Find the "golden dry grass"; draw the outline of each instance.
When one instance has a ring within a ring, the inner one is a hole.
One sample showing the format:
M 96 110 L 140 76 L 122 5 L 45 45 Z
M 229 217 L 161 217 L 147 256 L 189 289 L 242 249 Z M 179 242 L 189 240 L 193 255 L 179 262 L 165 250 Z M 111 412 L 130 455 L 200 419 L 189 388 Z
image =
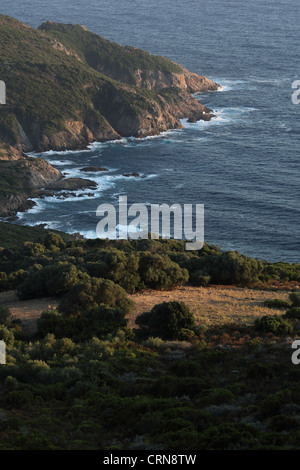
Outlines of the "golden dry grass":
M 48 298 L 25 300 L 23 301 L 19 300 L 15 292 L 13 291 L 8 292 L 0 293 L 0 305 L 3 305 L 9 308 L 13 319 L 20 319 L 22 324 L 23 329 L 28 333 L 36 331 L 36 321 L 40 316 L 42 312 L 50 309 L 57 308 L 59 301 L 53 298 Z
M 216 324 L 229 323 L 252 324 L 255 318 L 267 315 L 283 314 L 283 311 L 278 309 L 271 309 L 264 306 L 264 301 L 268 299 L 274 299 L 279 298 L 287 301 L 290 292 L 286 291 L 276 291 L 241 288 L 230 286 L 189 287 L 185 286 L 169 291 L 161 291 L 149 290 L 129 296 L 136 304 L 132 313 L 128 318 L 128 327 L 136 327 L 135 322 L 136 317 L 143 312 L 151 310 L 153 306 L 159 303 L 176 300 L 185 302 L 194 314 L 198 324 L 212 325 Z M 20 319 L 26 332 L 33 332 L 36 328 L 36 321 L 40 316 L 43 311 L 58 307 L 59 301 L 54 298 L 48 298 L 20 301 L 14 291 L 9 292 L 0 293 L 0 305 L 4 305 L 8 307 L 13 317 Z
M 191 287 L 183 286 L 170 291 L 160 291 L 150 290 L 129 296 L 135 301 L 135 307 L 133 312 L 129 318 L 129 327 L 135 326 L 135 318 L 143 312 L 151 310 L 153 306 L 159 303 L 176 300 L 185 302 L 194 314 L 198 324 L 210 325 L 214 324 L 231 323 L 252 324 L 255 318 L 267 315 L 274 315 L 284 313 L 279 309 L 271 309 L 264 306 L 264 301 L 270 299 L 279 299 L 287 300 L 290 292 L 284 291 L 274 291 L 222 286 L 196 287 Z

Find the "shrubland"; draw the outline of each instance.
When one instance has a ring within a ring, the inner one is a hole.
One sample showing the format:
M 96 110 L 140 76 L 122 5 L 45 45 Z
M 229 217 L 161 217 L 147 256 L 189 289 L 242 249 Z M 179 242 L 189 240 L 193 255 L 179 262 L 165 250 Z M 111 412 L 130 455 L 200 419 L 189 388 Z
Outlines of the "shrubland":
M 299 450 L 300 421 L 299 367 L 291 362 L 291 342 L 300 335 L 299 292 L 293 291 L 287 303 L 276 302 L 282 307 L 282 314 L 265 316 L 249 325 L 232 324 L 198 325 L 187 305 L 181 302 L 164 302 L 137 317 L 137 328 L 128 328 L 127 320 L 133 305 L 128 294 L 146 289 L 171 289 L 175 286 L 199 281 L 218 282 L 251 286 L 269 282 L 270 264 L 248 258 L 236 252 L 223 253 L 218 247 L 205 245 L 198 253 L 185 252 L 183 243 L 172 240 L 112 241 L 67 239 L 47 231 L 37 238 L 34 230 L 34 238 L 13 244 L 11 237 L 0 250 L 0 290 L 17 289 L 21 298 L 37 298 L 42 295 L 55 295 L 59 300 L 58 309 L 43 312 L 37 323 L 37 332 L 28 334 L 4 306 L 0 306 L 0 339 L 6 342 L 6 364 L 0 365 L 0 450 L 60 450 L 133 449 L 181 451 L 210 449 L 215 450 Z M 285 282 L 288 271 L 290 283 L 298 277 L 299 265 L 285 265 L 285 272 L 275 264 L 272 269 L 272 276 Z

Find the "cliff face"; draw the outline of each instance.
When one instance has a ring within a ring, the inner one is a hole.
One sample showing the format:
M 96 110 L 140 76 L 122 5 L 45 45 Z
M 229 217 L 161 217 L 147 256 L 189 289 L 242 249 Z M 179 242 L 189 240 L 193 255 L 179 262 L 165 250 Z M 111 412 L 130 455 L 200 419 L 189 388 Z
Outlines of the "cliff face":
M 87 30 L 83 27 L 79 25 L 67 25 L 58 23 L 48 22 L 42 24 L 39 28 L 56 42 L 54 47 L 58 47 L 58 44 L 62 44 L 67 54 L 73 53 L 82 62 L 101 73 L 115 80 L 149 90 L 160 90 L 164 88 L 176 87 L 182 90 L 186 90 L 190 93 L 193 93 L 217 89 L 218 85 L 205 77 L 189 71 L 185 68 L 171 60 L 164 57 L 151 55 L 149 52 L 133 47 L 127 46 L 124 47 L 101 37 Z
M 88 31 L 80 26 L 45 23 L 37 30 L 8 17 L 0 16 L 0 43 L 1 78 L 7 83 L 7 106 L 0 107 L 0 141 L 25 152 L 34 150 L 43 151 L 51 149 L 61 150 L 85 147 L 90 142 L 117 139 L 123 136 L 133 136 L 140 137 L 157 133 L 172 128 L 181 128 L 180 118 L 207 119 L 213 115 L 192 97 L 191 93 L 217 89 L 218 85 L 204 77 L 191 72 L 169 60 L 132 47 L 124 47 L 106 40 Z
M 0 15 L 0 78 L 5 81 L 7 90 L 7 105 L 0 106 L 0 167 L 2 176 L 0 197 L 1 207 L 0 215 L 11 213 L 36 188 L 61 179 L 61 174 L 45 162 L 39 163 L 26 157 L 23 152 L 85 148 L 91 141 L 107 141 L 129 136 L 143 137 L 182 127 L 180 120 L 185 117 L 193 121 L 202 119 L 209 120 L 213 115 L 212 111 L 206 108 L 193 97 L 193 93 L 216 90 L 219 85 L 204 77 L 191 72 L 168 59 L 128 46 L 124 47 L 100 37 L 80 26 L 59 24 L 48 22 L 35 29 L 7 16 Z
M 48 185 L 55 181 L 59 181 L 62 177 L 61 172 L 51 166 L 49 163 L 42 159 L 26 157 L 19 154 L 14 154 L 14 158 L 10 159 L 0 159 L 0 217 L 9 217 L 14 216 L 17 211 L 23 211 L 29 209 L 34 205 L 32 201 L 28 201 L 29 198 L 35 195 L 35 190 Z

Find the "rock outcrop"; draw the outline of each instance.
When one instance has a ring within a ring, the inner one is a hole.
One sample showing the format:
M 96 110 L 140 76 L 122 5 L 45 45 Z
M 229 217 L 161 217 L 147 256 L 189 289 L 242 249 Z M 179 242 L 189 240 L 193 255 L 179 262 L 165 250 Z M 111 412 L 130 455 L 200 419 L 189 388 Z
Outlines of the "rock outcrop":
M 1 79 L 8 83 L 6 105 L 0 105 L 0 216 L 10 215 L 32 203 L 25 203 L 36 189 L 48 187 L 60 181 L 56 188 L 70 189 L 75 183 L 62 178 L 62 174 L 42 159 L 28 158 L 24 153 L 35 151 L 85 149 L 92 141 L 109 141 L 131 136 L 139 138 L 157 134 L 170 129 L 178 129 L 182 127 L 181 121 L 184 117 L 192 122 L 199 120 L 210 120 L 214 113 L 198 101 L 192 94 L 217 90 L 218 85 L 205 77 L 194 73 L 166 58 L 152 55 L 145 51 L 128 46 L 124 47 L 100 37 L 78 25 L 67 25 L 48 22 L 35 29 L 7 16 L 0 15 L 0 44 Z
M 17 212 L 25 211 L 31 208 L 36 204 L 33 201 L 27 200 L 31 197 L 36 197 L 39 188 L 49 185 L 61 180 L 62 176 L 61 172 L 53 167 L 46 161 L 40 158 L 32 158 L 20 155 L 14 155 L 14 159 L 0 159 L 0 217 L 10 217 L 15 216 Z

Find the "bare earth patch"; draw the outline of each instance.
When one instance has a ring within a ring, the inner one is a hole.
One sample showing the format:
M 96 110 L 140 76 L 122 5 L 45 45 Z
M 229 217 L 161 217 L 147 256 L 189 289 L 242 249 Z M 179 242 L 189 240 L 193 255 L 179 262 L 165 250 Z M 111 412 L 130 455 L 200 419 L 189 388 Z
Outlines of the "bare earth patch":
M 275 291 L 241 288 L 229 286 L 191 287 L 183 286 L 170 291 L 163 291 L 149 290 L 129 296 L 135 303 L 134 310 L 128 318 L 128 327 L 136 327 L 135 322 L 136 317 L 143 312 L 151 310 L 153 306 L 159 303 L 171 301 L 182 301 L 186 303 L 194 314 L 198 324 L 212 325 L 216 324 L 229 323 L 252 324 L 255 318 L 267 315 L 283 314 L 285 311 L 278 309 L 271 309 L 264 306 L 264 301 L 270 299 L 279 299 L 287 300 L 290 292 L 286 291 Z M 36 299 L 20 301 L 14 291 L 0 293 L 0 305 L 4 305 L 9 308 L 13 318 L 20 319 L 25 332 L 30 333 L 36 331 L 36 322 L 43 311 L 57 308 L 59 303 L 59 299 L 51 298 Z
M 59 301 L 53 298 L 48 298 L 25 300 L 20 300 L 14 291 L 0 293 L 0 305 L 4 305 L 9 308 L 13 319 L 20 319 L 23 328 L 26 333 L 33 333 L 36 329 L 36 321 L 40 316 L 42 312 L 55 308 L 57 308 Z

